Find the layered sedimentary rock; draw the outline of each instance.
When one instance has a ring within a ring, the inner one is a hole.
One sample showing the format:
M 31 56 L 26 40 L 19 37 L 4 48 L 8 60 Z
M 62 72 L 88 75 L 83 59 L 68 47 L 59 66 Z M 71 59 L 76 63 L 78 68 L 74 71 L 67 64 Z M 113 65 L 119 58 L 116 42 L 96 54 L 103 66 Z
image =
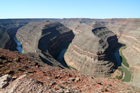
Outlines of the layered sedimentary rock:
M 131 71 L 133 76 L 133 80 L 131 80 L 131 82 L 132 84 L 137 86 L 140 87 L 140 82 L 139 77 L 140 79 L 140 73 L 139 75 L 140 71 L 140 32 L 139 34 L 140 30 L 140 19 L 107 19 L 109 20 L 105 19 L 107 20 L 101 20 L 101 22 L 99 22 L 107 26 L 110 30 L 114 31 L 114 33 L 116 33 L 118 37 L 119 41 L 120 42 L 126 44 L 127 48 L 122 51 L 122 52 L 124 56 L 127 60 L 127 61 L 130 66 Z
M 131 64 L 129 65 L 133 67 L 138 63 L 140 63 L 140 55 L 139 57 L 140 53 L 140 32 L 139 34 L 140 28 L 140 19 L 111 19 L 113 20 L 109 19 L 107 20 L 101 20 L 101 22 L 100 23 L 106 26 L 111 30 L 115 32 L 113 33 L 116 33 L 120 42 L 125 43 L 127 45 L 127 49 L 125 51 L 124 49 L 124 54 L 127 59 L 129 64 Z
M 23 48 L 25 52 L 34 52 L 38 53 L 42 60 L 48 64 L 50 65 L 64 67 L 58 62 L 55 59 L 57 56 L 61 51 L 63 49 L 67 47 L 74 37 L 74 35 L 72 31 L 61 24 L 62 23 L 57 22 L 53 22 L 45 21 L 43 22 L 32 22 L 23 27 L 21 27 L 18 31 L 16 36 L 18 40 L 22 43 Z
M 122 51 L 123 54 L 127 60 L 128 64 L 129 62 L 130 67 L 133 77 L 132 83 L 137 86 L 140 87 L 140 80 L 139 82 L 140 74 L 139 76 L 140 70 L 140 41 L 139 43 L 140 39 L 140 18 L 135 19 L 133 18 L 132 18 L 128 19 L 130 18 L 119 19 L 115 18 L 117 19 L 108 19 L 96 20 L 99 24 L 100 23 L 105 26 L 116 34 L 118 38 L 119 42 L 124 43 L 122 44 L 126 44 L 127 48 Z M 75 19 L 71 20 L 70 19 L 64 19 L 66 20 L 62 20 L 62 22 L 60 23 L 62 23 L 68 27 L 72 28 L 76 31 L 74 32 L 79 32 L 79 33 L 76 34 L 84 33 L 82 32 L 88 31 L 88 28 L 86 31 L 86 27 L 85 30 L 81 30 L 80 33 L 79 31 L 79 29 L 82 29 L 80 25 L 82 24 L 79 23 L 78 25 L 78 21 L 83 19 Z M 91 23 L 95 23 L 95 20 L 91 20 L 90 19 L 90 23 L 89 21 L 84 21 L 84 25 L 85 24 L 89 26 L 91 26 Z M 77 24 L 72 25 L 73 21 L 74 23 L 76 20 Z M 80 28 L 76 29 L 77 25 Z M 87 20 L 89 19 L 85 19 L 83 20 Z M 67 20 L 70 20 L 70 23 L 69 21 Z
M 9 38 L 9 36 L 6 31 L 6 28 L 2 28 L 0 25 L 0 48 L 4 48 L 5 45 Z
M 35 21 L 42 21 L 46 19 L 0 19 L 0 48 L 8 49 L 12 51 L 16 51 L 17 50 L 16 47 L 17 45 L 13 38 L 14 38 L 18 29 L 23 26 L 30 22 Z
M 75 36 L 75 37 L 72 42 L 68 48 L 66 54 L 65 52 L 64 58 L 67 64 L 75 68 L 79 71 L 86 74 L 93 76 L 100 77 L 106 77 L 110 76 L 110 73 L 114 72 L 114 71 L 116 68 L 117 67 L 115 57 L 113 53 L 113 50 L 117 47 L 118 41 L 117 36 L 111 31 L 105 27 L 97 23 L 98 24 L 94 24 L 93 29 L 92 31 L 87 31 L 79 34 Z
M 69 19 L 65 19 L 59 20 L 63 25 L 73 30 L 74 34 L 78 34 L 82 32 L 84 32 L 88 30 L 92 30 L 92 28 L 91 24 L 93 24 L 93 22 L 100 20 L 98 19 L 88 19 L 80 18 L 82 19 L 78 18 L 71 18 Z

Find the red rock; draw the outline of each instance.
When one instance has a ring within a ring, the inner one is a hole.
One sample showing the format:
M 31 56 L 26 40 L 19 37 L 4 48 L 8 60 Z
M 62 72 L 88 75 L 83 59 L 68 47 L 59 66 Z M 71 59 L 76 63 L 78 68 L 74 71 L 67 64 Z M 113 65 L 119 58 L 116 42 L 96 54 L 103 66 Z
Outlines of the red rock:
M 43 91 L 43 93 L 50 91 L 53 93 L 60 89 L 58 88 L 57 90 L 57 86 L 61 86 L 60 85 L 64 87 L 64 90 L 62 91 L 67 91 L 65 90 L 69 89 L 73 91 L 77 91 L 80 93 L 89 93 L 106 91 L 107 92 L 114 92 L 119 93 L 120 91 L 124 92 L 128 91 L 132 91 L 134 93 L 137 91 L 138 92 L 140 92 L 137 87 L 131 88 L 133 87 L 126 84 L 119 80 L 115 80 L 104 78 L 99 78 L 91 77 L 87 75 L 84 75 L 74 70 L 64 69 L 59 68 L 57 67 L 53 67 L 46 64 L 43 64 L 42 67 L 36 68 L 36 66 L 35 65 L 31 65 L 35 63 L 34 61 L 30 61 L 25 57 L 18 54 L 16 54 L 7 50 L 0 49 L 0 56 L 2 55 L 6 58 L 12 58 L 12 59 L 16 58 L 20 56 L 20 62 L 13 60 L 10 64 L 8 68 L 8 63 L 5 63 L 4 67 L 3 67 L 0 69 L 3 74 L 6 70 L 10 70 L 16 72 L 11 76 L 15 77 L 16 75 L 17 79 L 13 81 L 11 81 L 11 82 L 7 87 L 1 90 L 0 91 L 5 92 L 5 91 L 9 93 L 10 89 L 13 89 L 14 93 L 25 92 L 31 92 L 32 89 L 35 93 L 36 93 L 40 91 Z M 70 77 L 71 78 L 76 80 L 79 82 L 69 82 Z M 26 72 L 34 72 L 32 73 L 27 73 L 27 75 L 21 76 Z M 25 70 L 25 72 L 19 71 L 18 68 Z M 38 90 L 34 90 L 34 89 L 36 85 Z M 28 67 L 25 69 L 26 65 Z M 13 55 L 8 55 L 11 54 Z M 45 73 L 46 75 L 43 74 Z M 29 83 L 24 83 L 27 82 Z M 27 85 L 30 84 L 32 85 Z M 12 87 L 15 86 L 17 87 Z M 18 90 L 21 89 L 23 90 Z M 18 78 L 19 77 L 21 78 Z

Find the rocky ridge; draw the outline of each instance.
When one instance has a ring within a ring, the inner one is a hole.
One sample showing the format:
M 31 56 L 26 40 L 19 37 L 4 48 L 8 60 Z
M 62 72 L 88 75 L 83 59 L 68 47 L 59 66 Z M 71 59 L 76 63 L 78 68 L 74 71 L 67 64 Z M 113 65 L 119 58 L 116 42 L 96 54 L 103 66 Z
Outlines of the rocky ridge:
M 57 55 L 61 52 L 61 50 L 67 47 L 74 37 L 74 36 L 73 32 L 69 29 L 65 27 L 65 26 L 58 22 L 50 21 L 45 21 L 43 22 L 31 22 L 28 24 L 20 28 L 17 32 L 16 36 L 18 40 L 22 43 L 23 49 L 26 53 L 29 52 L 36 52 L 40 56 L 43 61 L 44 62 L 52 66 L 58 66 L 64 68 L 66 67 L 64 66 L 54 59 L 58 56 Z
M 116 33 L 119 40 L 119 42 L 121 42 L 125 44 L 126 44 L 127 48 L 122 51 L 122 52 L 130 66 L 129 68 L 132 73 L 133 77 L 132 82 L 131 80 L 131 84 L 135 85 L 139 87 L 140 87 L 140 82 L 139 80 L 140 76 L 139 72 L 140 74 L 140 65 L 139 67 L 140 61 L 140 41 L 139 43 L 140 39 L 140 32 L 139 34 L 140 28 L 140 19 L 107 19 L 109 20 L 105 19 L 107 20 L 101 20 L 100 24 L 101 23 L 103 24 L 107 27 L 115 33 Z
M 0 43 L 0 48 L 8 49 L 12 51 L 16 51 L 17 49 L 16 48 L 16 44 L 13 39 L 13 37 L 15 37 L 17 30 L 21 27 L 25 25 L 30 22 L 35 21 L 42 21 L 47 19 L 0 19 L 0 41 L 1 45 Z
M 140 28 L 140 19 L 138 18 L 124 18 L 124 19 L 122 18 L 118 19 L 120 18 L 116 18 L 112 19 L 108 19 L 96 20 L 96 21 L 91 19 L 90 21 L 84 21 L 84 24 L 91 28 L 93 23 L 95 23 L 97 22 L 105 26 L 110 30 L 114 32 L 117 36 L 118 37 L 118 41 L 124 44 L 126 44 L 127 48 L 122 51 L 123 54 L 129 64 L 130 65 L 129 70 L 131 70 L 133 76 L 133 80 L 131 82 L 132 84 L 137 86 L 140 87 L 140 80 L 139 82 L 140 74 L 139 76 L 140 70 L 140 64 L 139 66 L 140 60 L 139 61 L 140 57 L 140 45 L 139 47 L 140 43 L 139 41 L 140 37 L 139 38 L 140 34 L 140 32 L 139 34 Z M 90 30 L 84 27 L 85 29 L 86 30 L 81 30 L 79 31 L 79 29 L 82 29 L 82 24 L 83 22 L 80 23 L 79 21 L 82 20 L 90 20 L 88 19 L 64 19 L 66 20 L 62 20 L 62 22 L 60 23 L 62 23 L 69 28 L 72 28 L 75 32 L 73 33 L 78 32 L 78 33 L 74 34 L 77 35 L 81 33 L 85 33 L 85 32 Z M 75 28 L 79 27 L 78 28 L 78 29 Z M 75 21 L 75 25 L 74 23 Z
M 104 78 L 97 78 L 91 77 L 87 75 L 84 75 L 74 70 L 67 69 L 63 69 L 58 67 L 53 67 L 48 65 L 41 62 L 37 62 L 31 61 L 26 57 L 16 53 L 14 53 L 8 50 L 0 49 L 0 62 L 1 66 L 0 68 L 1 72 L 0 75 L 3 76 L 7 74 L 11 75 L 11 79 L 9 76 L 9 80 L 7 85 L 0 89 L 1 93 L 17 93 L 22 92 L 29 93 L 27 92 L 36 93 L 79 93 L 83 93 L 102 92 L 108 92 L 112 93 L 117 92 L 131 92 L 136 93 L 140 92 L 140 90 L 137 88 L 133 86 L 126 84 L 119 80 L 116 80 Z
M 75 68 L 79 71 L 85 74 L 92 75 L 90 76 L 103 77 L 109 77 L 111 73 L 113 73 L 117 67 L 117 65 L 113 51 L 116 49 L 118 42 L 117 36 L 111 31 L 105 27 L 99 24 L 96 24 L 92 27 L 94 27 L 92 31 L 88 31 L 84 33 L 84 32 L 77 35 L 75 37 L 72 42 L 68 48 L 66 54 L 65 52 L 64 58 L 67 64 Z

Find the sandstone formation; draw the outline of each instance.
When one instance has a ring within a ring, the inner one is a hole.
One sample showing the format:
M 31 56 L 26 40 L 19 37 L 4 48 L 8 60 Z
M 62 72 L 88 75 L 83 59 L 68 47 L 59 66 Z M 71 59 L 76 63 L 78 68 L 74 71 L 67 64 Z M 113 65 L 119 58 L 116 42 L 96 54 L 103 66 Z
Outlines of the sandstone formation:
M 139 34 L 140 30 L 140 19 L 107 19 L 105 20 L 101 20 L 101 22 L 100 23 L 104 25 L 114 32 L 115 33 L 116 33 L 119 40 L 119 42 L 126 44 L 127 48 L 122 51 L 122 52 L 130 66 L 130 71 L 132 72 L 133 78 L 131 81 L 132 84 L 137 86 L 140 87 L 140 79 L 139 81 L 140 75 L 140 67 L 136 66 L 139 64 L 140 64 L 140 32 Z
M 5 45 L 9 38 L 8 34 L 7 33 L 5 28 L 2 28 L 0 25 L 0 48 L 4 48 Z
M 76 35 L 83 33 L 83 34 L 87 32 L 87 31 L 91 31 L 93 28 L 92 29 L 92 24 L 96 22 L 100 23 L 105 26 L 110 30 L 117 34 L 117 35 L 119 42 L 121 42 L 127 45 L 127 48 L 122 51 L 130 66 L 130 69 L 133 75 L 133 79 L 131 83 L 140 87 L 140 80 L 139 82 L 140 74 L 139 76 L 140 70 L 140 55 L 140 41 L 139 33 L 140 27 L 140 19 L 94 19 L 76 18 L 72 18 L 70 19 L 61 19 L 63 20 L 57 19 L 1 19 L 0 22 L 0 47 L 14 51 L 16 50 L 16 43 L 12 40 L 11 36 L 17 35 L 16 34 L 17 30 L 21 27 L 24 26 L 30 22 L 39 21 L 49 20 L 58 21 L 62 23 L 65 26 L 73 30 L 73 33 Z M 54 63 L 58 63 L 57 66 L 60 65 L 55 59 L 54 59 L 61 50 L 57 51 L 57 47 L 53 46 L 53 48 L 52 49 L 48 48 L 52 46 L 47 45 L 47 49 L 46 46 L 40 46 L 41 49 L 38 49 L 39 46 L 37 46 L 37 49 L 35 55 L 40 56 L 42 60 L 43 61 L 44 61 L 51 65 L 54 65 Z M 40 37 L 40 41 L 39 39 L 40 45 L 45 43 L 45 37 L 44 39 Z M 61 43 L 61 47 L 58 48 L 64 48 L 67 44 L 62 47 L 62 45 L 65 43 Z M 56 46 L 60 46 L 56 38 L 57 43 L 56 44 L 55 42 Z M 43 52 L 42 54 L 42 50 L 44 51 L 45 48 L 47 52 Z M 50 44 L 53 44 L 53 43 L 54 38 L 51 43 L 50 41 Z M 28 56 L 31 55 L 32 57 L 32 53 L 28 54 Z M 57 38 L 60 40 L 60 39 L 58 36 Z M 26 55 L 28 51 L 25 51 L 26 53 Z M 34 61 L 34 57 L 33 55 L 33 59 Z M 30 37 L 30 36 L 31 35 L 27 36 Z M 43 42 L 43 43 L 41 42 L 42 40 Z M 69 42 L 68 42 L 66 43 L 71 43 Z M 56 34 L 54 37 L 55 38 Z M 45 21 L 47 22 L 49 21 Z M 71 31 L 70 33 L 72 33 Z M 63 67 L 62 65 L 61 67 Z M 47 39 L 47 36 L 46 37 Z M 61 39 L 62 41 L 62 38 Z
M 0 78 L 0 89 L 6 87 L 7 86 L 9 81 L 10 81 L 11 77 L 11 76 L 7 74 L 1 77 Z
M 78 72 L 74 70 L 66 69 L 62 69 L 58 67 L 53 67 L 46 64 L 42 62 L 42 64 L 39 60 L 35 62 L 36 61 L 30 61 L 27 57 L 23 56 L 20 54 L 15 53 L 8 50 L 0 49 L 0 81 L 6 80 L 6 84 L 4 87 L 0 88 L 0 93 L 86 93 L 101 92 L 118 93 L 122 92 L 133 93 L 139 93 L 140 91 L 139 89 L 133 86 L 126 84 L 119 80 L 110 79 L 106 78 L 100 78 L 90 77 L 89 75 L 85 75 Z
M 0 48 L 3 48 L 8 49 L 12 51 L 16 51 L 17 49 L 16 48 L 16 44 L 13 39 L 13 37 L 15 37 L 17 30 L 21 27 L 25 25 L 30 22 L 35 21 L 43 21 L 47 19 L 0 19 Z
M 52 91 L 48 91 L 50 90 L 46 87 L 42 85 L 42 83 L 36 80 L 34 80 L 29 77 L 25 75 L 24 75 L 20 77 L 13 82 L 12 81 L 12 85 L 11 83 L 7 88 L 8 89 L 2 90 L 1 89 L 1 93 L 23 93 L 21 92 L 28 93 L 48 93 Z
M 92 30 L 91 24 L 94 24 L 92 23 L 99 20 L 97 19 L 86 19 L 80 18 L 82 19 L 75 18 L 71 18 L 69 19 L 65 19 L 59 20 L 63 25 L 71 29 L 72 29 L 72 30 L 74 34 L 78 34 L 82 32 L 89 31 L 87 30 Z
M 102 77 L 106 77 L 110 76 L 110 74 L 114 72 L 114 71 L 117 67 L 115 57 L 113 53 L 114 50 L 116 49 L 118 42 L 117 36 L 111 31 L 105 27 L 104 27 L 99 24 L 94 24 L 93 29 L 92 31 L 87 31 L 79 34 L 75 36 L 75 37 L 72 42 L 68 48 L 66 53 L 65 54 L 64 58 L 67 64 L 75 68 L 79 71 L 85 74 L 92 75 L 90 76 Z
M 117 19 L 119 18 L 116 18 L 112 19 L 108 19 L 96 20 L 96 22 L 97 22 L 105 26 L 116 34 L 118 38 L 118 41 L 124 44 L 126 44 L 127 48 L 122 51 L 123 53 L 123 54 L 127 60 L 128 64 L 129 62 L 131 72 L 133 73 L 131 73 L 133 76 L 133 80 L 131 82 L 132 84 L 137 86 L 140 87 L 140 79 L 139 81 L 140 75 L 139 73 L 140 69 L 139 65 L 140 61 L 140 36 L 139 38 L 140 34 L 139 32 L 140 30 L 140 20 L 138 17 L 137 19 L 131 18 L 123 18 Z M 78 21 L 84 20 L 84 21 L 84 24 L 89 26 L 90 28 L 94 22 L 95 23 L 95 20 L 91 19 L 89 22 L 88 20 L 90 19 L 80 19 L 80 18 L 78 19 L 65 19 L 60 22 L 62 23 L 69 28 L 72 28 L 75 32 L 73 33 L 77 32 L 79 32 L 75 34 L 75 35 L 86 32 L 86 31 L 90 31 L 85 27 L 83 28 L 86 30 L 79 30 L 82 29 L 82 25 L 80 24 L 83 24 Z M 79 27 L 78 28 L 78 29 L 75 28 Z M 73 23 L 75 22 L 76 24 Z M 87 20 L 86 22 L 85 20 L 86 20 Z
M 32 22 L 20 28 L 17 32 L 16 36 L 18 40 L 22 43 L 23 49 L 26 53 L 29 52 L 34 52 L 38 53 L 42 60 L 48 64 L 51 65 L 55 66 L 59 66 L 63 68 L 65 67 L 63 66 L 57 61 L 55 59 L 57 56 L 61 51 L 63 49 L 67 47 L 74 37 L 74 35 L 72 31 L 61 24 L 62 23 L 50 21 L 46 21 L 44 22 Z

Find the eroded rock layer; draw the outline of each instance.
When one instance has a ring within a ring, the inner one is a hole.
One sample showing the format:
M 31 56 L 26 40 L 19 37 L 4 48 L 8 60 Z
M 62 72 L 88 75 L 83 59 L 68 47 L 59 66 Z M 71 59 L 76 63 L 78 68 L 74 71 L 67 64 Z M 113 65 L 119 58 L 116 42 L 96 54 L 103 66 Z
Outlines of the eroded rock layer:
M 17 51 L 16 47 L 17 45 L 13 38 L 14 38 L 18 29 L 23 26 L 30 22 L 35 21 L 43 21 L 47 19 L 0 19 L 0 48 L 8 49 L 12 51 Z
M 114 72 L 114 71 L 116 68 L 117 67 L 115 57 L 113 53 L 114 49 L 117 47 L 118 41 L 117 36 L 111 31 L 105 27 L 104 27 L 99 24 L 96 24 L 92 27 L 94 27 L 92 31 L 87 31 L 79 34 L 75 36 L 75 37 L 72 42 L 68 48 L 66 54 L 65 52 L 64 58 L 67 64 L 75 68 L 79 71 L 86 74 L 93 76 L 100 77 L 106 77 L 110 76 L 110 73 Z
M 67 47 L 74 37 L 74 35 L 72 31 L 61 24 L 62 23 L 56 22 L 52 22 L 46 21 L 44 22 L 32 22 L 23 27 L 21 27 L 18 31 L 16 36 L 18 40 L 22 43 L 23 48 L 25 52 L 34 52 L 38 53 L 42 60 L 48 64 L 51 65 L 55 66 L 59 66 L 63 68 L 65 68 L 59 62 L 54 59 L 61 51 L 63 49 Z
M 124 19 L 120 18 L 120 19 L 115 18 L 113 19 L 105 19 L 99 20 L 92 20 L 92 18 L 89 22 L 88 20 L 90 19 L 74 19 L 72 20 L 68 19 L 62 20 L 62 22 L 60 23 L 62 23 L 68 27 L 73 29 L 77 34 L 84 33 L 82 32 L 88 31 L 88 29 L 84 27 L 85 30 L 79 30 L 82 29 L 82 23 L 84 23 L 84 24 L 89 26 L 90 27 L 92 23 L 96 23 L 94 22 L 96 21 L 99 23 L 100 23 L 105 26 L 116 34 L 118 38 L 119 42 L 124 43 L 122 44 L 126 44 L 127 48 L 122 51 L 122 52 L 128 63 L 130 67 L 129 67 L 132 73 L 131 73 L 133 76 L 133 80 L 132 78 L 131 83 L 139 87 L 140 87 L 140 79 L 139 81 L 140 75 L 140 44 L 140 18 L 122 18 Z M 84 22 L 82 21 L 81 23 L 77 21 L 81 21 L 79 20 L 84 20 Z M 77 23 L 73 25 L 74 22 Z
M 140 20 L 139 18 L 137 19 L 108 19 L 104 20 L 106 19 L 100 21 L 100 23 L 104 25 L 110 29 L 111 30 L 115 32 L 113 33 L 116 33 L 119 40 L 119 42 L 126 44 L 127 48 L 122 51 L 122 52 L 128 63 L 130 67 L 129 68 L 132 73 L 131 73 L 133 77 L 131 81 L 132 84 L 137 86 L 140 87 L 140 82 L 139 77 L 140 79 L 140 73 L 139 75 L 140 71 L 140 32 L 139 34 L 140 30 Z

